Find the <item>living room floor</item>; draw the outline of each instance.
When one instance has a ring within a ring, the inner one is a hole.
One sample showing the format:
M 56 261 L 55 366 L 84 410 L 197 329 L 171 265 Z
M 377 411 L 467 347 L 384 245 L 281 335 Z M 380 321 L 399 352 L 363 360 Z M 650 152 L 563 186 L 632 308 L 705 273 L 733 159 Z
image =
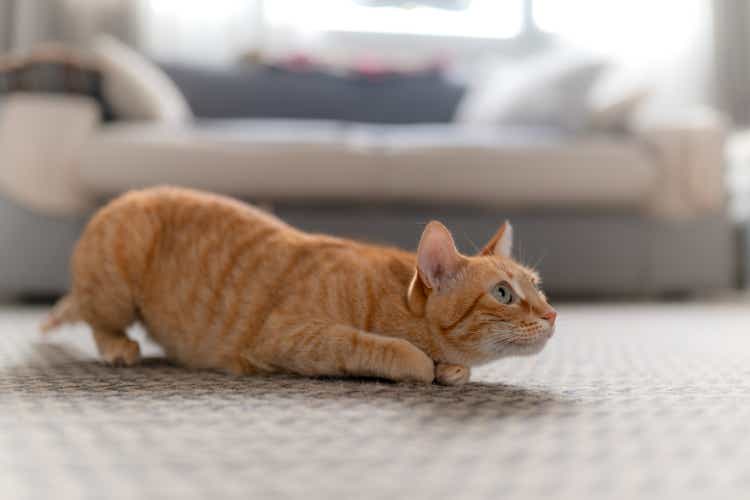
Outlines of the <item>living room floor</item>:
M 110 368 L 95 360 L 93 342 L 83 327 L 69 328 L 43 340 L 35 330 L 44 309 L 7 306 L 0 311 L 0 492 L 8 499 L 147 498 L 402 498 L 417 499 L 500 498 L 741 498 L 750 488 L 750 301 L 732 300 L 668 304 L 618 303 L 560 306 L 559 327 L 544 352 L 536 357 L 504 360 L 476 371 L 472 384 L 457 388 L 395 384 L 363 380 L 310 380 L 292 377 L 237 378 L 211 372 L 191 372 L 160 361 L 153 346 L 146 348 L 147 361 L 138 368 Z

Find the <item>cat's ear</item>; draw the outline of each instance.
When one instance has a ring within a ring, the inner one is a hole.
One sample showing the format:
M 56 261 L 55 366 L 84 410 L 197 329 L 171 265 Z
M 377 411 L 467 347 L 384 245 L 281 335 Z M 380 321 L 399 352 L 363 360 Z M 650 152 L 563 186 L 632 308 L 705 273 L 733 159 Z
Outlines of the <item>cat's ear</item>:
M 421 280 L 419 271 L 415 270 L 414 274 L 409 286 L 407 293 L 407 304 L 409 309 L 415 316 L 424 317 L 427 298 L 427 292 L 426 294 L 425 286 Z
M 505 221 L 487 245 L 481 250 L 480 255 L 485 256 L 495 255 L 505 257 L 510 257 L 512 252 L 513 236 L 513 229 L 511 225 L 508 221 Z
M 432 289 L 439 289 L 442 284 L 454 277 L 458 272 L 462 263 L 463 259 L 457 250 L 452 236 L 446 227 L 437 221 L 432 221 L 426 227 L 421 237 L 417 253 L 417 268 L 419 276 L 426 287 Z

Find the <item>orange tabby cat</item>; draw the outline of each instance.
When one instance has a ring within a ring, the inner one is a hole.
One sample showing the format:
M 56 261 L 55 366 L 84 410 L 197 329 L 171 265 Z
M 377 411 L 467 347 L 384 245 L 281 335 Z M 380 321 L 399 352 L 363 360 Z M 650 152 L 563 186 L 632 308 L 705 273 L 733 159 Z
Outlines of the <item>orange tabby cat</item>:
M 309 376 L 332 375 L 374 376 L 394 380 L 460 384 L 469 380 L 469 367 L 505 356 L 539 352 L 553 332 L 556 314 L 537 287 L 538 276 L 510 258 L 512 231 L 507 222 L 477 257 L 460 255 L 448 230 L 437 221 L 426 225 L 416 254 L 332 237 L 304 233 L 248 205 L 227 198 L 184 189 L 166 187 L 127 193 L 100 210 L 89 223 L 72 256 L 73 290 L 56 307 L 44 327 L 45 331 L 66 322 L 81 320 L 89 324 L 102 357 L 112 364 L 131 365 L 139 361 L 139 345 L 125 335 L 126 328 L 136 321 L 141 321 L 153 339 L 163 347 L 168 357 L 190 367 L 215 368 L 239 374 L 290 372 Z

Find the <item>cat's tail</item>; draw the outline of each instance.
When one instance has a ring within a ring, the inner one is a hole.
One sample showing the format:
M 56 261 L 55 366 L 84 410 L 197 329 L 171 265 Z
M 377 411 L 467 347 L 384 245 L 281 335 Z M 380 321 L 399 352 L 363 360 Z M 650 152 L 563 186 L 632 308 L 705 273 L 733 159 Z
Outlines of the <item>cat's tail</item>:
M 71 294 L 67 294 L 57 302 L 50 313 L 43 322 L 40 327 L 43 333 L 47 333 L 65 324 L 77 322 L 81 320 L 79 311 L 75 297 Z

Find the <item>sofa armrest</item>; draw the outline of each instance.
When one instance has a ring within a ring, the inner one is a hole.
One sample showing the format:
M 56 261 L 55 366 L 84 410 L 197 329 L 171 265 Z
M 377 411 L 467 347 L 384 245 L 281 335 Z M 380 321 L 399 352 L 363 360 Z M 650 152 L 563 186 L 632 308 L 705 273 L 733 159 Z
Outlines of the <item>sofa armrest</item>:
M 100 121 L 98 106 L 94 100 L 85 97 L 50 94 L 36 94 L 14 93 L 0 101 L 0 189 L 6 195 L 26 207 L 41 212 L 58 214 L 79 212 L 93 205 L 78 182 L 77 164 L 76 160 L 80 151 Z
M 660 170 L 659 184 L 654 191 L 649 205 L 651 214 L 667 217 L 682 217 L 723 212 L 726 204 L 725 171 L 725 146 L 728 130 L 727 120 L 719 113 L 711 110 L 696 110 L 676 119 L 664 120 L 656 122 L 634 124 L 633 132 L 636 137 L 650 149 Z

